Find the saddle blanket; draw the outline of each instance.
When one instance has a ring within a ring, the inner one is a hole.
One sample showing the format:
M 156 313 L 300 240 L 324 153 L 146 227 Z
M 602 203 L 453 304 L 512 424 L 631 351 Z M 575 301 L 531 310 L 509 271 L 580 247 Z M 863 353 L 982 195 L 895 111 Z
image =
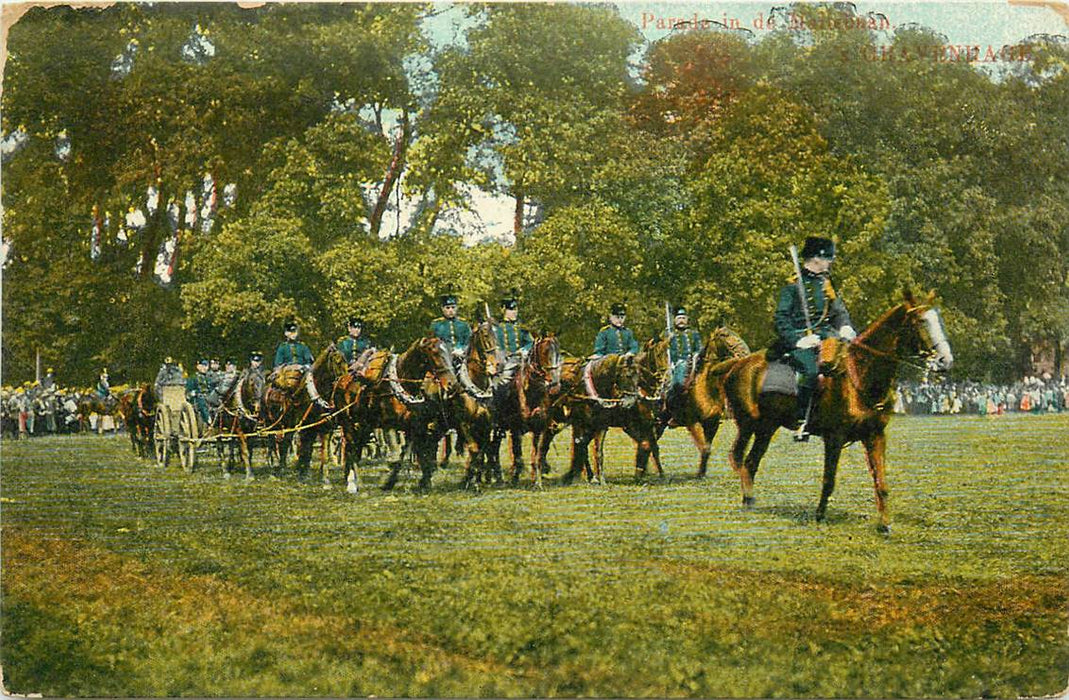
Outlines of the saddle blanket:
M 770 361 L 759 393 L 774 393 L 797 396 L 798 386 L 795 370 L 787 364 L 776 361 Z

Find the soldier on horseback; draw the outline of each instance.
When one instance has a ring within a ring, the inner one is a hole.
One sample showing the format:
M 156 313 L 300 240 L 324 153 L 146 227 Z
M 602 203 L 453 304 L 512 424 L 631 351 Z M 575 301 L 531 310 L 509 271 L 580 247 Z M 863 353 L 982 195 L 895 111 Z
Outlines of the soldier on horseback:
M 533 338 L 530 332 L 518 322 L 518 300 L 516 291 L 513 290 L 501 300 L 502 315 L 504 320 L 496 326 L 495 331 L 499 347 L 505 352 L 507 358 L 502 375 L 502 383 L 507 382 L 515 373 L 523 358 L 527 356 L 534 344 Z
M 305 385 L 312 400 L 323 409 L 329 410 L 332 406 L 319 395 L 309 370 L 314 362 L 314 358 L 310 349 L 306 344 L 297 340 L 299 329 L 297 322 L 290 321 L 285 324 L 284 329 L 285 339 L 277 345 L 274 361 L 274 372 L 284 365 L 297 364 L 304 371 Z
M 468 322 L 457 316 L 457 295 L 450 293 L 440 296 L 442 315 L 431 322 L 430 329 L 431 333 L 449 346 L 455 361 L 465 355 L 471 338 L 471 328 Z
M 639 345 L 632 331 L 625 326 L 626 316 L 626 307 L 621 303 L 614 303 L 611 308 L 609 318 L 609 324 L 602 327 L 595 339 L 593 356 L 599 357 L 611 354 L 636 354 L 639 349 Z
M 249 356 L 249 366 L 248 371 L 252 374 L 260 375 L 261 379 L 264 375 L 264 370 L 262 365 L 263 357 L 262 353 L 258 351 L 252 351 Z
M 797 415 L 799 425 L 794 440 L 803 441 L 808 439 L 807 423 L 808 415 L 817 385 L 819 368 L 818 352 L 822 339 L 838 337 L 848 341 L 856 337 L 847 309 L 833 287 L 828 274 L 836 253 L 833 240 L 820 237 L 808 237 L 803 247 L 800 274 L 794 281 L 781 289 L 774 318 L 774 325 L 778 340 L 776 348 L 782 354 L 789 354 L 792 366 L 799 373 Z
M 336 346 L 352 369 L 359 372 L 367 364 L 368 356 L 375 350 L 369 338 L 363 334 L 364 328 L 364 321 L 356 316 L 350 316 L 348 320 L 348 334 L 338 339 Z
M 107 402 L 111 397 L 110 387 L 107 369 L 105 367 L 101 373 L 97 384 L 95 390 L 96 395 L 103 401 Z
M 664 412 L 660 418 L 665 424 L 677 407 L 685 382 L 694 369 L 694 362 L 702 350 L 702 339 L 699 331 L 689 328 L 689 315 L 683 306 L 676 306 L 673 316 L 673 329 L 668 338 L 669 366 L 671 370 L 671 378 L 665 398 Z

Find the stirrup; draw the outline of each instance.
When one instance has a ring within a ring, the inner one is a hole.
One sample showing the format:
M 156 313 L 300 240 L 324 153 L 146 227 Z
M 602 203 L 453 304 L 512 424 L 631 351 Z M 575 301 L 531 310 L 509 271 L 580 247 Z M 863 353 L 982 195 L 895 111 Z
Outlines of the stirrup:
M 801 424 L 793 434 L 792 437 L 795 442 L 808 442 L 810 434 L 807 430 L 807 424 L 803 421 Z

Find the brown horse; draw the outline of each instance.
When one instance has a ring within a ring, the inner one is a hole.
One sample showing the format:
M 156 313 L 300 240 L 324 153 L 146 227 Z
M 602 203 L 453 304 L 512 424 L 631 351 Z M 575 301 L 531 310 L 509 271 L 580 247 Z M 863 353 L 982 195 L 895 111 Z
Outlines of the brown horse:
M 667 427 L 686 426 L 699 454 L 698 478 L 706 475 L 712 442 L 726 411 L 723 390 L 720 384 L 723 374 L 713 370 L 718 363 L 730 358 L 739 358 L 750 354 L 750 348 L 738 334 L 726 327 L 721 326 L 710 333 L 706 343 L 696 359 L 693 372 L 684 385 L 680 398 L 671 408 L 670 423 L 660 425 L 660 433 Z M 664 350 L 667 356 L 667 345 Z
M 264 392 L 265 378 L 262 372 L 246 369 L 234 380 L 233 384 L 224 391 L 219 408 L 216 414 L 212 429 L 217 435 L 217 443 L 220 459 L 223 464 L 224 478 L 231 478 L 235 454 L 235 448 L 245 469 L 245 481 L 252 481 L 254 477 L 252 469 L 252 439 L 258 430 L 260 417 L 261 401 Z
M 287 454 L 295 435 L 299 435 L 297 470 L 299 480 L 305 481 L 310 464 L 312 450 L 316 438 L 326 435 L 333 429 L 334 412 L 318 404 L 312 398 L 306 384 L 309 372 L 319 396 L 331 397 L 350 381 L 348 366 L 342 353 L 332 343 L 319 354 L 309 369 L 302 371 L 294 364 L 275 369 L 265 383 L 260 405 L 263 413 L 264 433 L 275 437 L 274 444 L 276 461 L 274 471 L 275 478 L 281 476 L 285 468 Z M 324 486 L 330 486 L 329 469 L 325 460 L 321 460 L 321 473 Z
M 531 458 L 532 479 L 537 487 L 541 487 L 541 476 L 549 468 L 537 449 L 542 437 L 550 428 L 551 403 L 559 391 L 561 383 L 562 359 L 558 338 L 550 334 L 535 341 L 527 358 L 523 359 L 515 374 L 498 393 L 494 408 L 494 427 L 488 457 L 493 463 L 496 473 L 500 474 L 500 446 L 504 436 L 508 433 L 512 463 L 511 482 L 517 484 L 522 467 L 522 438 L 528 431 L 533 434 Z
M 128 430 L 133 451 L 139 457 L 148 457 L 152 451 L 156 399 L 152 385 L 146 383 L 137 388 L 125 391 L 120 395 L 117 409 Z
M 840 369 L 826 371 L 821 378 L 811 414 L 809 431 L 823 437 L 825 448 L 823 485 L 815 519 L 823 521 L 828 500 L 834 488 L 837 468 L 843 445 L 860 440 L 865 448 L 868 467 L 874 483 L 879 532 L 889 532 L 884 454 L 886 442 L 885 429 L 891 417 L 894 384 L 900 364 L 925 356 L 929 371 L 947 371 L 954 360 L 939 315 L 933 306 L 934 292 L 920 302 L 907 290 L 904 301 L 886 312 L 846 347 L 836 364 Z M 791 427 L 796 423 L 795 396 L 761 391 L 769 366 L 766 353 L 761 352 L 722 363 L 713 372 L 722 373 L 724 391 L 738 425 L 738 435 L 729 454 L 730 464 L 740 478 L 744 508 L 753 505 L 753 481 L 759 465 L 773 435 L 779 427 Z M 743 461 L 743 456 L 751 439 L 754 443 Z M 827 349 L 822 348 L 822 357 L 828 357 Z M 834 345 L 840 341 L 825 340 Z
M 634 356 L 612 354 L 599 358 L 594 358 L 583 364 L 577 373 L 568 377 L 570 390 L 556 402 L 559 413 L 572 427 L 572 450 L 570 470 L 562 477 L 562 483 L 568 483 L 583 470 L 594 483 L 603 483 L 602 470 L 604 457 L 600 438 L 609 426 L 623 427 L 637 441 L 646 442 L 651 436 L 639 431 L 632 433 L 636 428 L 629 419 L 639 399 L 638 379 Z M 593 468 L 590 462 L 587 448 L 593 440 L 595 453 Z M 565 368 L 575 372 L 566 362 L 561 374 L 563 383 Z M 649 444 L 642 447 L 653 450 Z
M 77 403 L 77 410 L 81 432 L 89 430 L 91 426 L 90 416 L 95 413 L 98 417 L 97 429 L 98 435 L 103 433 L 103 419 L 106 415 L 115 418 L 121 418 L 118 400 L 112 394 L 105 398 L 100 397 L 95 391 L 89 391 L 82 394 Z M 114 429 L 118 430 L 118 421 Z
M 405 434 L 407 449 L 412 451 L 422 472 L 419 489 L 428 489 L 436 467 L 435 450 L 438 441 L 448 429 L 448 404 L 457 390 L 458 384 L 448 346 L 434 336 L 419 338 L 404 352 L 399 355 L 386 351 L 377 351 L 360 377 L 344 385 L 334 398 L 335 402 L 344 402 L 345 410 L 339 415 L 344 437 L 344 461 L 349 492 L 356 493 L 359 489 L 357 465 L 375 429 L 399 430 Z M 391 471 L 383 487 L 387 491 L 395 485 L 403 462 L 403 456 L 391 464 Z
M 491 476 L 486 467 L 493 467 L 497 463 L 491 450 L 487 464 L 487 448 L 491 446 L 492 414 L 497 411 L 497 404 L 502 386 L 506 360 L 506 355 L 498 343 L 495 324 L 492 319 L 487 319 L 473 330 L 466 355 L 460 363 L 457 379 L 462 390 L 454 394 L 449 405 L 450 424 L 458 430 L 458 445 L 462 440 L 467 452 L 466 468 L 463 487 L 476 486 L 481 479 L 487 481 Z M 496 481 L 501 482 L 500 466 L 492 475 Z

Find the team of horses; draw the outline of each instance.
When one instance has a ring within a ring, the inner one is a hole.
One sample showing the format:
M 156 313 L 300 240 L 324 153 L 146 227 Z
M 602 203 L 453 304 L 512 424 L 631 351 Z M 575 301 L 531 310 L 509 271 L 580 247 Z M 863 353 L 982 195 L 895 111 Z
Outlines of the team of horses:
M 560 480 L 565 484 L 583 475 L 593 483 L 603 482 L 604 440 L 609 428 L 618 427 L 635 442 L 635 476 L 643 478 L 651 464 L 663 476 L 658 441 L 667 427 L 685 427 L 698 453 L 697 476 L 706 475 L 712 441 L 726 416 L 735 420 L 738 430 L 727 459 L 740 480 L 743 507 L 753 506 L 755 474 L 776 430 L 796 423 L 795 395 L 764 386 L 770 366 L 786 359 L 769 350 L 752 351 L 739 336 L 725 327 L 713 331 L 692 361 L 682 390 L 666 405 L 672 370 L 667 339 L 649 339 L 638 353 L 590 358 L 567 355 L 553 333 L 538 337 L 529 352 L 510 356 L 499 346 L 496 321 L 489 317 L 474 327 L 468 349 L 457 359 L 449 345 L 432 336 L 418 338 L 401 353 L 376 349 L 350 364 L 333 344 L 322 350 L 306 374 L 291 365 L 264 377 L 246 371 L 228 388 L 213 421 L 213 429 L 228 434 L 250 480 L 253 476 L 250 436 L 266 436 L 274 475 L 282 474 L 295 437 L 297 473 L 304 480 L 318 439 L 323 484 L 331 485 L 326 449 L 333 434 L 341 433 L 340 460 L 349 492 L 360 491 L 359 464 L 374 436 L 397 432 L 404 436 L 382 488 L 394 487 L 408 455 L 420 470 L 419 489 L 427 489 L 438 466 L 439 445 L 452 434 L 465 463 L 462 487 L 506 480 L 500 462 L 501 446 L 507 436 L 511 458 L 510 481 L 515 484 L 529 467 L 532 485 L 541 488 L 551 442 L 566 427 L 571 427 L 570 464 Z M 896 378 L 905 363 L 943 372 L 954 360 L 931 294 L 921 300 L 909 293 L 852 341 L 825 340 L 821 349 L 822 371 L 808 429 L 824 441 L 824 477 L 816 517 L 823 520 L 844 445 L 862 442 L 875 489 L 879 530 L 889 529 L 884 453 Z M 146 384 L 124 401 L 123 410 L 136 450 L 151 443 L 153 394 Z M 531 434 L 531 451 L 525 460 L 522 447 L 526 435 Z

